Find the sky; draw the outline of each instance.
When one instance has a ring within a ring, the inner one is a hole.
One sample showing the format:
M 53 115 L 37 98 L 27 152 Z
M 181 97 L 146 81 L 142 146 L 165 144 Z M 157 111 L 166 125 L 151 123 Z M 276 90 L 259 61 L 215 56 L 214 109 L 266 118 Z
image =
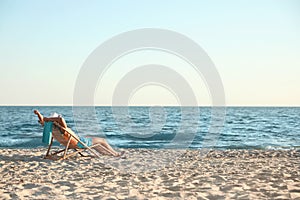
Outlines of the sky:
M 129 31 L 144 28 L 155 28 L 171 30 L 187 36 L 203 48 L 214 64 L 221 78 L 224 87 L 226 106 L 300 106 L 300 1 L 294 0 L 264 0 L 194 1 L 160 0 L 146 1 L 131 0 L 117 1 L 80 1 L 62 0 L 42 1 L 32 0 L 25 1 L 19 0 L 0 0 L 0 88 L 1 94 L 0 105 L 72 105 L 74 89 L 78 75 L 83 64 L 92 52 L 102 43 L 119 34 Z M 113 93 L 118 82 L 135 67 L 146 64 L 162 64 L 175 69 L 190 85 L 197 99 L 198 105 L 212 105 L 209 89 L 202 78 L 194 72 L 189 64 L 175 56 L 164 52 L 151 50 L 145 50 L 129 54 L 113 62 L 102 78 L 98 83 L 94 96 L 95 105 L 111 105 Z M 128 101 L 130 105 L 181 105 L 175 93 L 157 84 L 150 84 L 139 88 L 133 91 L 131 97 Z

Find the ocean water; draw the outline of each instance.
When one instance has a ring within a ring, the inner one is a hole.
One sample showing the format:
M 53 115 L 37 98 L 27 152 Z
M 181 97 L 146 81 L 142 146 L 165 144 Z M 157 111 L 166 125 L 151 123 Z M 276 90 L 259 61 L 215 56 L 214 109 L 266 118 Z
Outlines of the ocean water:
M 115 107 L 95 107 L 97 108 L 84 107 L 76 108 L 74 111 L 72 107 L 60 107 L 2 106 L 0 109 L 0 148 L 36 148 L 45 146 L 41 141 L 43 129 L 38 122 L 37 116 L 33 114 L 33 109 L 38 109 L 43 115 L 48 116 L 54 112 L 61 114 L 66 120 L 69 127 L 82 136 L 86 136 L 105 137 L 112 146 L 122 148 L 200 148 L 231 149 L 287 149 L 300 148 L 300 107 L 227 107 L 224 123 L 217 125 L 221 130 L 216 132 L 210 131 L 210 127 L 213 126 L 211 113 L 213 112 L 210 107 Z M 195 114 L 195 108 L 199 113 Z

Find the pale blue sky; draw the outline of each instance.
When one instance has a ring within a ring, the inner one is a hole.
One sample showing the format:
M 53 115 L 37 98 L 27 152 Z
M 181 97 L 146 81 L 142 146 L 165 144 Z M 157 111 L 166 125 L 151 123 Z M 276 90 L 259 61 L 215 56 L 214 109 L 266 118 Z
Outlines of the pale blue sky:
M 0 105 L 72 105 L 72 101 L 75 82 L 81 66 L 90 53 L 104 41 L 120 33 L 140 28 L 158 28 L 169 29 L 184 34 L 201 45 L 214 62 L 220 74 L 224 85 L 227 105 L 270 106 L 300 106 L 300 1 L 294 0 L 211 1 L 136 1 L 132 0 L 116 1 L 43 1 L 0 0 L 0 88 L 1 92 Z M 154 103 L 168 104 L 170 99 L 165 95 L 160 95 L 165 97 Z M 98 104 L 109 104 L 109 100 L 103 100 L 96 94 Z M 209 104 L 208 100 L 201 101 L 201 94 L 199 98 L 200 104 Z M 140 92 L 137 102 L 141 102 L 144 95 Z M 153 92 L 155 97 L 155 89 L 147 89 L 143 92 Z M 108 90 L 115 89 L 107 85 Z

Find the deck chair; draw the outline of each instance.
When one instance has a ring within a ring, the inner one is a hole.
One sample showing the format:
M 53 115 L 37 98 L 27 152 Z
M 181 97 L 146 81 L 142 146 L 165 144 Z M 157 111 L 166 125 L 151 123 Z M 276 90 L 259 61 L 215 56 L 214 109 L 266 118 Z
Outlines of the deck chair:
M 81 156 L 86 157 L 88 157 L 81 153 L 84 151 L 88 151 L 93 155 L 92 157 L 100 158 L 98 157 L 100 157 L 96 150 L 94 150 L 95 147 L 102 148 L 105 152 L 105 150 L 109 151 L 107 149 L 100 144 L 96 144 L 91 146 L 87 146 L 84 142 L 80 141 L 79 137 L 74 135 L 75 134 L 62 126 L 57 122 L 51 122 L 52 124 L 52 132 L 50 135 L 48 144 L 49 144 L 47 152 L 44 158 L 47 159 L 53 159 L 53 156 L 58 156 L 58 160 L 63 160 L 75 155 L 78 154 Z M 55 151 L 56 152 L 50 153 L 50 152 L 53 142 L 54 138 L 55 139 L 61 144 L 66 147 L 64 149 Z M 78 147 L 78 145 L 71 145 L 71 141 L 72 141 L 76 140 L 76 144 L 80 143 L 84 148 L 82 148 Z M 70 150 L 72 149 L 76 152 L 68 153 L 68 150 Z M 44 130 L 44 134 L 45 134 L 45 129 L 46 125 L 45 124 Z M 59 155 L 60 153 L 64 153 L 60 156 Z M 43 143 L 44 141 L 44 135 L 43 136 Z

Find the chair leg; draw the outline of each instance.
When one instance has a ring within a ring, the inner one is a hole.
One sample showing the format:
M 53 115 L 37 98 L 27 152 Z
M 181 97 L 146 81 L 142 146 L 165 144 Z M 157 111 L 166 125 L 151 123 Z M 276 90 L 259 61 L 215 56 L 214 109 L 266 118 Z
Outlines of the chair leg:
M 76 151 L 72 153 L 67 154 L 64 159 L 65 159 L 72 156 L 77 154 L 78 153 L 79 153 L 84 150 L 79 150 L 80 152 Z
M 93 154 L 94 154 L 96 158 L 99 158 L 100 157 L 97 152 L 92 149 L 94 146 L 89 147 L 89 146 L 86 145 L 86 144 L 79 140 L 78 142 L 80 143 Z
M 60 153 L 65 151 L 65 149 L 64 149 L 57 151 L 51 154 L 51 156 L 56 155 Z
M 80 156 L 85 157 L 87 156 L 84 155 L 80 152 L 78 152 Z
M 52 146 L 53 142 L 53 137 L 52 137 L 51 141 L 46 154 L 44 158 L 47 158 L 49 156 L 50 150 Z
M 68 158 L 66 157 L 69 146 L 71 140 L 71 136 L 69 136 L 69 139 L 67 144 L 65 150 L 63 157 L 63 159 Z

